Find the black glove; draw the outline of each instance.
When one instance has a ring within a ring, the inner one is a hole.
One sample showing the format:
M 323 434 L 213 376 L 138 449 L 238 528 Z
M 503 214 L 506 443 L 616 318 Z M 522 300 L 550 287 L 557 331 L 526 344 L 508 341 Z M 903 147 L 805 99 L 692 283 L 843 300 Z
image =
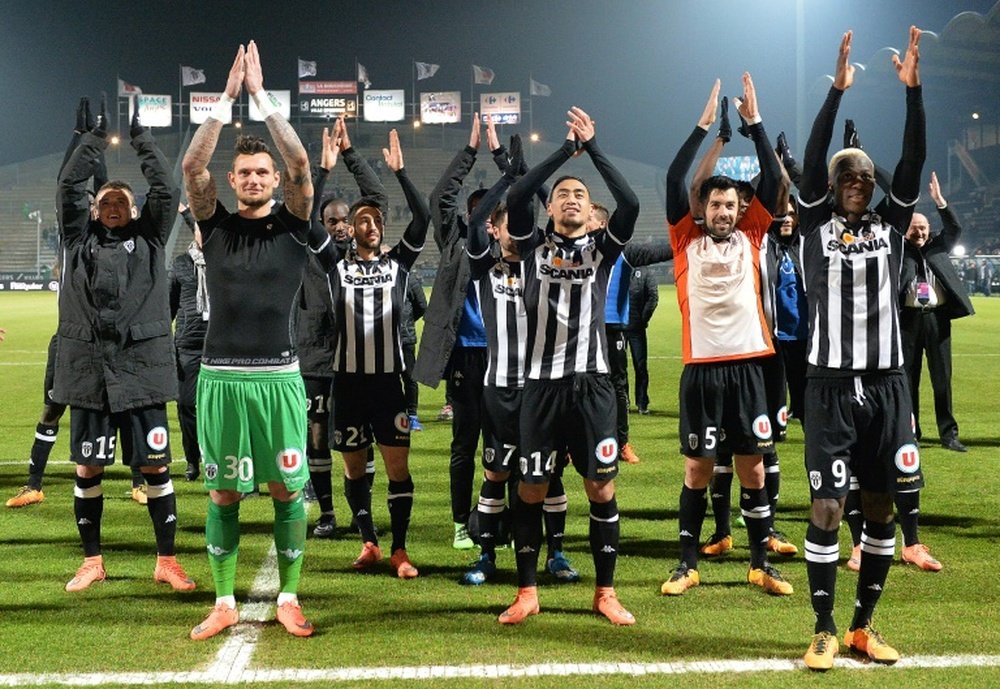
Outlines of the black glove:
M 80 98 L 76 113 L 76 122 L 75 131 L 81 134 L 93 128 L 94 124 L 92 115 L 89 106 L 89 98 L 85 96 Z
M 862 148 L 858 133 L 854 121 L 850 119 L 845 120 L 844 143 L 844 148 Z
M 140 122 L 138 107 L 136 107 L 131 120 L 130 127 L 130 137 L 134 139 L 144 133 L 145 129 Z
M 794 165 L 795 161 L 793 156 L 787 143 L 785 132 L 781 131 L 778 136 L 775 151 L 782 163 L 787 169 L 790 163 Z
M 524 159 L 522 140 L 518 134 L 513 134 L 510 139 L 509 152 L 508 157 L 509 159 L 507 171 L 511 177 L 516 177 L 522 174 L 522 167 L 526 166 Z
M 731 139 L 732 135 L 732 129 L 729 116 L 729 102 L 728 97 L 723 96 L 721 100 L 721 110 L 720 125 L 718 134 L 718 138 L 723 140 L 724 143 L 728 143 Z
M 95 135 L 105 139 L 107 135 L 108 120 L 107 109 L 107 103 L 106 94 L 102 92 L 102 97 L 100 110 L 93 126 L 90 131 Z
M 751 136 L 748 128 L 749 126 L 747 122 L 743 117 L 741 113 L 737 110 L 741 123 L 737 131 L 742 136 L 749 139 Z

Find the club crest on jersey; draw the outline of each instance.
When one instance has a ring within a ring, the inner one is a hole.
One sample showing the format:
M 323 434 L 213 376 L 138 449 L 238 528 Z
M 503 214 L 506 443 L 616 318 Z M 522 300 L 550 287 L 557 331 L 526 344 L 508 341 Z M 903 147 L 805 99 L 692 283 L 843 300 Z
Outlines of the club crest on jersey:
M 404 412 L 400 412 L 395 416 L 394 421 L 395 428 L 398 432 L 408 434 L 410 431 L 410 424 L 408 415 Z
M 127 253 L 132 253 L 135 249 L 135 242 L 133 239 L 129 239 L 123 242 L 123 246 Z
M 216 479 L 218 471 L 218 466 L 215 464 L 206 463 L 204 466 L 205 474 L 207 480 L 212 481 Z
M 92 456 L 93 450 L 93 443 L 88 441 L 81 444 L 81 453 L 84 458 L 88 458 Z
M 895 454 L 895 463 L 898 470 L 904 473 L 912 474 L 918 471 L 920 466 L 919 455 L 919 451 L 916 445 L 907 443 L 900 447 Z
M 809 471 L 809 479 L 811 487 L 815 490 L 819 490 L 822 485 L 822 477 L 821 472 L 817 471 Z
M 598 461 L 604 464 L 611 464 L 616 461 L 618 454 L 618 444 L 616 439 L 612 437 L 608 437 L 598 443 L 595 451 L 595 455 Z
M 778 411 L 777 416 L 777 421 L 779 425 L 783 428 L 787 427 L 788 417 L 788 411 L 787 406 L 783 405 Z
M 487 464 L 492 464 L 495 458 L 495 452 L 494 448 L 488 447 L 484 449 L 484 462 Z
M 157 426 L 150 430 L 147 434 L 146 438 L 147 444 L 151 450 L 158 452 L 163 450 L 167 447 L 169 436 L 165 427 L 161 426 Z
M 283 473 L 294 473 L 302 466 L 302 456 L 301 451 L 295 448 L 287 448 L 278 453 L 276 459 L 276 463 L 279 469 Z
M 688 437 L 688 444 L 691 450 L 697 450 L 699 443 L 699 438 L 697 434 L 691 433 Z
M 753 421 L 753 432 L 758 439 L 765 440 L 771 438 L 772 430 L 770 420 L 766 414 L 761 414 Z

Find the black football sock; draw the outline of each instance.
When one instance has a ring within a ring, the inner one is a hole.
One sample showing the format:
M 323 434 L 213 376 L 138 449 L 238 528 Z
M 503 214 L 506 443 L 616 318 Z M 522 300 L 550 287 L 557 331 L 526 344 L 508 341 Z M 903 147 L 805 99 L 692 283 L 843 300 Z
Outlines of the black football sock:
M 49 457 L 56 441 L 59 428 L 58 424 L 52 425 L 37 423 L 35 437 L 30 453 L 28 486 L 36 490 L 41 490 L 42 482 Z
M 404 481 L 389 480 L 387 501 L 390 518 L 392 537 L 391 554 L 401 549 L 405 550 L 407 533 L 412 511 L 414 487 L 412 478 L 408 476 Z
M 513 511 L 514 543 L 517 567 L 519 588 L 536 586 L 537 580 L 537 568 L 542 539 L 543 503 L 529 503 L 519 499 Z
M 334 516 L 334 506 L 332 494 L 332 459 L 328 456 L 309 457 L 309 475 L 320 511 L 320 521 L 332 520 Z
M 479 542 L 482 553 L 488 556 L 491 561 L 495 561 L 496 540 L 505 503 L 506 482 L 497 482 L 484 478 L 477 507 L 479 530 Z
M 729 535 L 731 531 L 731 492 L 733 477 L 733 466 L 717 466 L 714 470 L 710 495 L 715 526 L 714 534 L 722 536 Z
M 595 586 L 600 587 L 612 587 L 614 583 L 614 578 L 620 534 L 619 513 L 616 500 L 613 496 L 610 501 L 605 503 L 597 503 L 590 500 L 590 520 L 589 537 L 595 568 Z
M 689 568 L 696 569 L 698 561 L 698 552 L 701 534 L 701 530 L 707 508 L 706 494 L 707 489 L 692 489 L 684 485 L 680 494 L 679 509 L 679 537 L 681 553 L 681 561 L 687 563 Z
M 850 530 L 853 546 L 857 546 L 861 543 L 861 539 L 864 520 L 861 503 L 861 491 L 856 479 L 852 476 L 850 480 L 849 491 L 845 499 L 844 514 L 844 518 L 847 523 Z
M 568 501 L 561 478 L 553 475 L 550 479 L 548 491 L 543 503 L 544 521 L 549 557 L 554 551 L 563 551 L 563 542 L 566 520 Z
M 763 462 L 765 474 L 765 486 L 772 518 L 772 527 L 779 498 L 780 480 L 780 469 L 778 456 L 776 452 L 772 452 L 763 455 Z
M 751 488 L 741 487 L 740 494 L 740 507 L 746 526 L 751 557 L 751 568 L 758 569 L 763 567 L 767 562 L 767 543 L 772 520 L 766 490 L 762 488 Z
M 165 556 L 175 556 L 175 539 L 177 523 L 176 508 L 176 497 L 170 475 L 169 470 L 156 474 L 148 474 L 144 476 L 147 486 L 147 508 L 153 523 L 158 555 Z
M 104 502 L 102 484 L 103 473 L 91 478 L 76 477 L 74 493 L 74 512 L 78 529 L 86 558 L 101 554 L 101 524 Z
M 807 530 L 805 542 L 805 553 L 811 600 L 815 616 L 815 624 L 814 633 L 826 631 L 836 635 L 837 631 L 833 616 L 837 570 L 839 555 L 838 530 L 826 531 L 816 526 L 810 521 Z
M 895 545 L 895 523 L 882 524 L 866 521 L 862 539 L 861 566 L 858 578 L 854 615 L 850 629 L 858 629 L 868 624 L 871 620 L 874 609 L 882 593 L 894 555 Z
M 910 492 L 896 492 L 895 497 L 895 504 L 898 518 L 903 537 L 904 546 L 910 546 L 920 543 L 918 528 L 920 494 L 918 490 Z
M 361 535 L 361 541 L 379 544 L 375 531 L 371 511 L 371 490 L 366 476 L 356 479 L 350 479 L 345 476 L 344 483 L 345 496 Z

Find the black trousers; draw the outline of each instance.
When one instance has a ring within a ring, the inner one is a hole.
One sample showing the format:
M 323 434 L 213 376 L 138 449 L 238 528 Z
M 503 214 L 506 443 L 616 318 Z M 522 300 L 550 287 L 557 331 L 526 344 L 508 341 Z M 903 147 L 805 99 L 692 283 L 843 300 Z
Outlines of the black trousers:
M 403 359 L 406 370 L 402 374 L 402 378 L 407 408 L 407 414 L 410 416 L 417 416 L 418 412 L 419 394 L 418 384 L 412 377 L 413 366 L 414 368 L 416 343 L 401 342 L 401 346 L 403 354 Z
M 646 328 L 627 331 L 627 343 L 630 351 L 634 374 L 633 396 L 636 406 L 640 409 L 647 409 L 649 405 L 649 397 L 648 393 L 649 383 L 648 360 L 648 344 Z
M 453 522 L 466 524 L 471 510 L 474 478 L 477 467 L 476 457 L 482 431 L 482 421 L 483 407 L 482 403 L 484 378 L 487 364 L 487 351 L 485 347 L 454 347 L 446 372 L 446 391 L 453 409 L 450 473 L 450 493 Z
M 921 438 L 919 411 L 919 387 L 922 370 L 923 356 L 925 352 L 933 390 L 935 413 L 940 439 L 945 440 L 958 436 L 958 425 L 953 415 L 951 381 L 952 372 L 951 351 L 951 321 L 942 309 L 930 309 L 904 308 L 901 312 L 901 327 L 904 363 L 909 383 L 913 412 L 916 423 L 916 438 Z
M 782 340 L 777 342 L 777 350 L 782 359 L 789 396 L 789 414 L 800 421 L 804 418 L 804 399 L 806 380 L 808 345 L 808 340 Z
M 616 432 L 619 448 L 623 448 L 629 439 L 629 430 L 628 415 L 629 403 L 627 351 L 627 340 L 625 331 L 606 326 L 606 335 L 608 347 L 608 354 L 609 376 L 615 391 L 617 420 Z
M 176 352 L 177 368 L 179 384 L 179 396 L 177 402 L 178 419 L 181 431 L 182 443 L 186 461 L 193 464 L 198 464 L 201 458 L 197 435 L 196 410 L 196 400 L 197 382 L 200 369 L 202 353 L 200 350 L 191 350 L 178 348 Z

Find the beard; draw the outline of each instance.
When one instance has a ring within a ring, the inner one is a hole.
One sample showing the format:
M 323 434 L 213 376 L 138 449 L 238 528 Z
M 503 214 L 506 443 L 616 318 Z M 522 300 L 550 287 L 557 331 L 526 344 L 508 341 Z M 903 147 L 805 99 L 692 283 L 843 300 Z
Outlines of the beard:
M 271 194 L 254 197 L 238 196 L 238 201 L 247 207 L 256 209 L 270 204 L 273 197 Z

